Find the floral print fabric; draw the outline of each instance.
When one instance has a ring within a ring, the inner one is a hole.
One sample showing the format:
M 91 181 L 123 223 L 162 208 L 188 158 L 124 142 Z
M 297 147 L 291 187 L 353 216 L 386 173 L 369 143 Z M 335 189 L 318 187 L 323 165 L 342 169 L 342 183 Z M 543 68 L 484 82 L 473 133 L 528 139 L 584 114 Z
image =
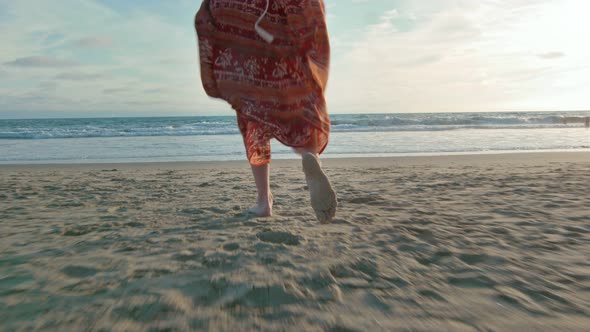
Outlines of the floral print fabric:
M 270 0 L 269 11 L 259 25 L 274 36 L 274 41 L 269 44 L 258 35 L 253 26 L 266 8 L 267 0 L 205 0 L 196 16 L 195 23 L 199 45 L 202 85 L 209 96 L 226 100 L 237 112 L 238 126 L 243 136 L 249 162 L 254 165 L 261 165 L 270 162 L 270 139 L 274 138 L 286 145 L 295 148 L 314 148 L 320 154 L 328 143 L 330 124 L 324 94 L 328 78 L 330 54 L 330 49 L 325 19 L 325 7 L 322 0 Z

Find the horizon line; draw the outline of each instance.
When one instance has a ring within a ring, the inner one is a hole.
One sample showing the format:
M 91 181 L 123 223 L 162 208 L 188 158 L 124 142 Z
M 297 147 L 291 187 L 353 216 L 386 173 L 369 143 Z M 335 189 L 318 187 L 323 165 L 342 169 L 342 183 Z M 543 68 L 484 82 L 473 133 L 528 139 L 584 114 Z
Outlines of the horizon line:
M 203 117 L 231 117 L 236 115 L 234 114 L 230 114 L 228 115 L 148 115 L 136 116 L 132 115 L 96 116 L 85 116 L 75 117 L 71 116 L 61 117 L 58 116 L 54 117 L 49 116 L 47 117 L 36 117 L 12 118 L 0 117 L 0 121 L 5 120 L 51 120 L 49 119 L 57 120 L 80 119 L 119 119 L 142 118 L 180 118 Z M 552 112 L 556 113 L 565 112 L 590 112 L 590 109 L 581 109 L 575 110 L 546 110 L 538 111 L 532 110 L 524 111 L 514 110 L 492 111 L 466 111 L 444 112 L 386 112 L 364 113 L 330 113 L 330 116 L 341 115 L 373 115 L 396 114 L 458 114 L 481 113 L 547 113 Z

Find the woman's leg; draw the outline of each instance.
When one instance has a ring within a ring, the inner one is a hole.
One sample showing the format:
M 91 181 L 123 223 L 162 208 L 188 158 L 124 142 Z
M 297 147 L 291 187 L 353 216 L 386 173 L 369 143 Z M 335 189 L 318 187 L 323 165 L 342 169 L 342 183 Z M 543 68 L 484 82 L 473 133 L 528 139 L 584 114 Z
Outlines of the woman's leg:
M 322 224 L 331 222 L 335 215 L 337 206 L 337 202 L 336 195 L 327 176 L 322 169 L 319 160 L 318 148 L 314 139 L 308 147 L 298 148 L 294 150 L 302 156 L 302 160 L 303 168 L 310 193 L 311 203 L 317 218 Z
M 319 161 L 319 154 L 318 150 L 320 149 L 318 146 L 317 137 L 314 132 L 311 139 L 307 145 L 303 147 L 295 148 L 294 149 L 295 152 L 301 156 L 308 153 L 313 154 Z
M 313 148 L 306 147 L 304 148 L 295 148 L 294 151 L 301 156 L 302 156 L 307 153 L 311 153 L 312 154 L 319 160 L 319 154 L 317 153 L 317 149 Z
M 257 200 L 257 205 L 248 211 L 255 214 L 258 216 L 265 217 L 272 216 L 272 212 L 273 200 L 270 190 L 269 179 L 270 181 L 270 165 L 269 163 L 259 166 L 252 165 L 251 167 L 258 193 Z
M 249 120 L 238 113 L 238 126 L 242 135 L 248 160 L 251 165 L 252 172 L 258 193 L 256 206 L 252 207 L 248 211 L 258 216 L 265 217 L 272 215 L 273 196 L 270 192 L 269 180 L 270 176 L 270 163 L 271 153 L 270 136 L 265 131 L 261 130 L 258 124 Z

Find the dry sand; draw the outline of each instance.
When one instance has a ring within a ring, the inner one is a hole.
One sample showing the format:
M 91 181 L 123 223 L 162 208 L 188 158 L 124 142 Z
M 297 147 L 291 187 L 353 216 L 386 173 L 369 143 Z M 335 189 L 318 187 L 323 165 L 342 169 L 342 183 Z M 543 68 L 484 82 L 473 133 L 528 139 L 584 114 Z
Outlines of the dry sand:
M 368 159 L 328 160 L 323 163 L 338 192 L 340 207 L 334 225 L 319 226 L 311 209 L 300 164 L 295 161 L 273 162 L 272 187 L 275 198 L 275 218 L 253 219 L 242 213 L 254 203 L 255 189 L 245 162 L 106 165 L 0 166 L 0 330 L 111 331 L 229 330 L 235 331 L 588 331 L 590 310 L 590 153 L 542 153 L 526 154 Z

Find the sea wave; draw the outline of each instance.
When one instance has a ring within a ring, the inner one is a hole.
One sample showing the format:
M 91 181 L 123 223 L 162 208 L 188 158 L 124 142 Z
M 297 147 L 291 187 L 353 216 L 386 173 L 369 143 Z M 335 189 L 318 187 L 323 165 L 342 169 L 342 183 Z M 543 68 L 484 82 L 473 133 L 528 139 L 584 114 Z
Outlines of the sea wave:
M 0 120 L 0 139 L 42 139 L 130 137 L 237 135 L 239 131 L 234 117 L 221 116 L 216 117 L 154 118 L 119 118 L 97 119 L 55 119 L 33 120 Z M 450 113 L 428 114 L 357 114 L 332 116 L 332 132 L 343 132 L 444 131 L 454 130 L 486 129 L 519 129 L 564 128 L 584 126 L 580 123 L 564 123 L 564 117 L 580 117 L 589 116 L 590 112 L 574 112 L 564 113 L 554 112 L 552 113 Z

